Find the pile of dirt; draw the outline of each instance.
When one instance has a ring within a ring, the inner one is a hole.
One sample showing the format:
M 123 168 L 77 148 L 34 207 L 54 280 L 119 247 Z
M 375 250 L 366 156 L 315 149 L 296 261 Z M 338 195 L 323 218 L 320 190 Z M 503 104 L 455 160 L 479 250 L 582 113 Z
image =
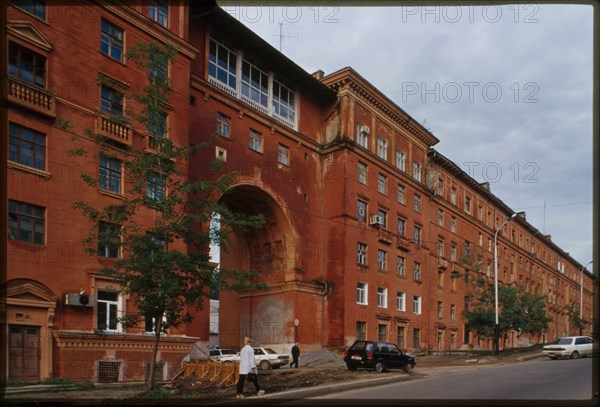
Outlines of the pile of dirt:
M 299 365 L 305 367 L 312 367 L 310 368 L 319 367 L 329 367 L 333 368 L 338 367 L 346 367 L 342 357 L 336 353 L 326 350 L 317 350 L 300 356 L 299 361 Z

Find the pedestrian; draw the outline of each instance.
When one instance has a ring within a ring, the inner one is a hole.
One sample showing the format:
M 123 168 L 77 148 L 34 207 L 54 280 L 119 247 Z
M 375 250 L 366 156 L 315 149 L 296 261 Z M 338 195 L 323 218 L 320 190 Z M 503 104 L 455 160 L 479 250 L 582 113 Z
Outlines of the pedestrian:
M 237 398 L 244 398 L 243 392 L 244 384 L 247 378 L 254 386 L 258 396 L 265 394 L 265 391 L 260 388 L 258 381 L 257 366 L 256 366 L 254 350 L 251 345 L 252 341 L 251 337 L 245 337 L 244 342 L 245 346 L 240 350 L 239 375 L 237 386 Z
M 290 366 L 291 368 L 294 364 L 296 369 L 297 367 L 298 369 L 298 361 L 300 353 L 300 350 L 298 346 L 298 345 L 297 341 L 292 348 L 291 351 L 292 356 L 293 360 L 290 364 Z

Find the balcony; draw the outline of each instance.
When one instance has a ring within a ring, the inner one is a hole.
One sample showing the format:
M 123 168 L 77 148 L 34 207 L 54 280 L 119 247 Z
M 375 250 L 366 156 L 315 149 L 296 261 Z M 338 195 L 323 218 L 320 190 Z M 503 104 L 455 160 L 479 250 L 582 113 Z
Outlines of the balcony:
M 96 128 L 95 132 L 99 135 L 111 140 L 130 146 L 132 145 L 132 138 L 133 132 L 132 128 L 129 124 L 120 122 L 112 118 L 97 113 L 96 120 Z
M 397 246 L 398 248 L 403 250 L 408 251 L 409 249 L 410 240 L 406 237 L 401 235 L 397 235 Z
M 6 99 L 10 102 L 20 105 L 29 109 L 53 118 L 56 118 L 55 96 L 45 89 L 32 85 L 28 83 L 12 77 L 8 77 L 7 82 L 6 95 Z
M 146 152 L 156 154 L 168 154 L 168 149 L 172 149 L 172 144 L 161 143 L 162 138 L 157 137 L 147 133 L 144 137 L 144 147 Z
M 440 257 L 438 259 L 438 268 L 441 269 L 446 269 L 448 266 L 448 261 Z
M 388 245 L 392 243 L 392 233 L 389 231 L 379 227 L 378 232 L 378 240 L 383 243 L 388 244 Z

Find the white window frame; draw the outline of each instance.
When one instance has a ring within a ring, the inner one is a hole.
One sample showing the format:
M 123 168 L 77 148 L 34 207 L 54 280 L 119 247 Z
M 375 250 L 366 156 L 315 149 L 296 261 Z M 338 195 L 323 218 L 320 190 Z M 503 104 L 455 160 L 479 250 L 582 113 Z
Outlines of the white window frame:
M 379 173 L 378 176 L 378 192 L 383 193 L 381 194 L 387 195 L 387 176 L 383 174 Z
M 421 315 L 421 310 L 422 312 L 421 305 L 421 296 L 414 295 L 413 298 L 413 313 L 417 315 Z
M 362 282 L 357 282 L 357 296 L 356 298 L 357 304 L 364 305 L 368 305 L 368 283 Z
M 397 201 L 398 203 L 405 204 L 406 190 L 404 186 L 400 185 L 398 185 L 397 190 Z
M 364 131 L 363 130 L 364 126 L 361 124 L 357 124 L 356 127 L 356 140 L 357 144 L 364 148 L 368 149 L 368 133 Z
M 377 155 L 378 157 L 383 159 L 388 162 L 388 140 L 384 139 L 385 138 L 378 137 L 377 140 Z
M 413 265 L 413 279 L 416 281 L 421 281 L 421 264 L 418 262 L 414 262 Z
M 405 277 L 406 269 L 406 259 L 402 256 L 397 256 L 397 275 L 401 277 Z
M 378 287 L 377 292 L 377 306 L 380 308 L 387 308 L 387 295 L 388 289 L 384 287 Z
M 418 181 L 420 182 L 422 179 L 422 167 L 421 163 L 417 162 L 413 162 L 413 178 Z
M 396 152 L 396 167 L 400 170 L 404 172 L 405 172 L 406 168 L 406 153 L 402 151 L 398 150 Z
M 387 252 L 381 249 L 378 249 L 378 258 L 377 265 L 378 271 L 386 271 L 387 267 Z
M 357 166 L 358 168 L 358 181 L 363 184 L 366 185 L 368 184 L 368 179 L 367 175 L 368 173 L 368 166 L 365 164 L 359 161 Z
M 398 311 L 405 312 L 406 310 L 406 294 L 403 292 L 399 291 L 397 292 L 396 301 L 396 310 Z
M 367 257 L 368 245 L 364 243 L 360 242 L 358 242 L 357 247 L 357 263 L 361 265 L 367 265 Z
M 121 323 L 119 320 L 122 316 L 124 307 L 123 300 L 124 302 L 123 296 L 116 289 L 104 288 L 98 288 L 96 298 L 96 313 L 95 326 L 98 331 L 107 332 L 122 332 L 123 328 Z M 107 327 L 101 330 L 98 324 L 98 314 L 101 304 L 106 304 L 106 319 L 105 322 Z M 117 295 L 117 300 L 110 300 L 100 299 L 100 294 L 101 290 L 103 292 L 111 293 L 115 292 Z M 112 314 L 111 311 L 111 305 L 115 306 L 114 312 L 116 313 L 115 317 L 117 321 L 114 329 L 109 328 Z

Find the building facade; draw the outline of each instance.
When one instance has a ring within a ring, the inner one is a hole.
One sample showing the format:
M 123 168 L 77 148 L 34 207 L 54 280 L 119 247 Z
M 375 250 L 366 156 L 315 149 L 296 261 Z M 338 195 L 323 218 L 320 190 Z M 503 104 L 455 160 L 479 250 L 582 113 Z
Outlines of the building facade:
M 439 140 L 351 67 L 330 74 L 306 72 L 216 5 L 172 1 L 90 3 L 86 6 L 15 0 L 6 7 L 6 78 L 3 82 L 3 97 L 6 104 L 7 214 L 7 270 L 4 288 L 5 375 L 11 381 L 40 381 L 54 376 L 74 380 L 119 381 L 143 380 L 149 365 L 152 336 L 145 323 L 135 328 L 122 328 L 117 318 L 134 310 L 128 297 L 113 293 L 117 286 L 99 272 L 122 254 L 116 247 L 98 247 L 97 255 L 85 254 L 83 243 L 91 224 L 71 207 L 78 198 L 102 206 L 121 199 L 128 186 L 120 165 L 131 148 L 152 153 L 152 139 L 145 127 L 129 119 L 115 124 L 107 118 L 116 115 L 127 119 L 136 105 L 124 95 L 145 87 L 150 76 L 127 58 L 127 48 L 139 41 L 173 45 L 179 50 L 167 73 L 174 89 L 166 109 L 167 136 L 179 145 L 199 144 L 215 137 L 213 144 L 197 153 L 187 165 L 191 178 L 215 180 L 232 172 L 238 174 L 229 192 L 211 197 L 242 213 L 265 215 L 265 228 L 249 232 L 234 231 L 220 252 L 220 266 L 256 270 L 270 290 L 219 294 L 219 346 L 240 348 L 242 336 L 253 336 L 254 342 L 286 352 L 297 341 L 307 350 L 322 348 L 342 349 L 357 338 L 389 340 L 410 351 L 447 352 L 470 346 L 492 347 L 469 332 L 461 316 L 468 304 L 468 278 L 479 275 L 491 282 L 494 271 L 494 236 L 498 233 L 499 280 L 503 284 L 518 284 L 547 297 L 552 323 L 541 339 L 513 333 L 508 346 L 520 346 L 576 333 L 565 307 L 580 302 L 585 320 L 592 320 L 593 277 L 585 268 L 527 222 L 524 212 L 504 225 L 514 212 L 490 191 L 433 148 Z M 165 379 L 174 376 L 183 359 L 210 344 L 210 309 L 196 310 L 193 322 L 163 336 L 158 356 Z M 103 157 L 90 132 L 112 139 L 112 155 Z M 86 172 L 107 180 L 93 189 L 80 179 Z M 211 171 L 208 163 L 215 158 L 224 161 L 220 172 Z M 153 213 L 140 213 L 140 222 L 152 225 Z M 97 233 L 110 233 L 110 225 L 102 225 Z

